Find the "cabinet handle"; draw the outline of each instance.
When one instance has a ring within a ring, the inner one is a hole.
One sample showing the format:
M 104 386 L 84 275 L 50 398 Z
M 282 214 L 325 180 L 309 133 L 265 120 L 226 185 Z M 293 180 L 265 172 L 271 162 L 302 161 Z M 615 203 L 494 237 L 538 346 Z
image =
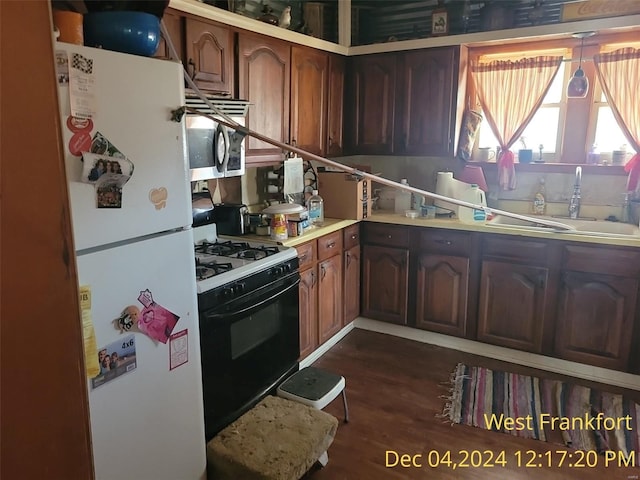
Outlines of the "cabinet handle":
M 189 58 L 188 63 L 189 70 L 191 70 L 191 72 L 189 75 L 192 81 L 193 80 L 194 80 L 196 76 L 197 72 L 195 63 L 193 59 L 191 58 Z
M 327 248 L 334 248 L 336 244 L 334 243 L 336 242 L 332 242 L 328 244 L 327 243 Z
M 306 254 L 304 254 L 299 256 L 299 262 L 301 262 L 305 260 L 306 260 L 306 259 L 308 255 Z
M 541 274 L 538 278 L 538 284 L 539 288 L 544 289 L 545 285 L 545 276 Z
M 351 254 L 349 252 L 345 252 L 345 255 L 346 267 L 348 267 L 351 261 Z
M 325 278 L 326 274 L 326 269 L 323 263 L 320 267 L 321 271 L 321 275 L 320 279 L 323 280 Z
M 316 275 L 315 271 L 312 271 L 311 274 L 312 281 L 311 284 L 312 287 L 315 286 L 316 282 Z
M 450 246 L 454 243 L 450 240 L 435 240 L 435 243 L 443 244 L 449 246 Z

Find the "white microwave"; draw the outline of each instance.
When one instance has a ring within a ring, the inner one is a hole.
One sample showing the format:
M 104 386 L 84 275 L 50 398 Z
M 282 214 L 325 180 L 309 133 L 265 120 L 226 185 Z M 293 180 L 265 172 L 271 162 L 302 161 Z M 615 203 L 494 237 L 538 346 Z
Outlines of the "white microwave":
M 187 106 L 213 118 L 206 117 L 195 113 L 189 112 L 186 117 L 186 137 L 191 179 L 193 181 L 238 176 L 245 174 L 245 148 L 244 135 L 234 135 L 234 129 L 227 127 L 216 121 L 219 117 L 200 97 L 188 95 L 185 100 Z M 244 126 L 246 113 L 249 104 L 246 101 L 207 96 L 208 101 L 220 112 L 226 115 L 237 124 Z

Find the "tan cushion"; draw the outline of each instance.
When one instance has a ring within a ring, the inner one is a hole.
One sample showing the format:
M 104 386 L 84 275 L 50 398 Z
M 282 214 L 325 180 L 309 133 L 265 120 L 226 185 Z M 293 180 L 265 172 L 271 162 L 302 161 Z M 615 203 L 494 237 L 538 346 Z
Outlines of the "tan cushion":
M 338 424 L 338 419 L 324 412 L 294 401 L 272 396 L 268 396 L 237 420 L 223 430 L 207 444 L 208 471 L 210 480 L 299 480 L 329 447 L 334 439 Z

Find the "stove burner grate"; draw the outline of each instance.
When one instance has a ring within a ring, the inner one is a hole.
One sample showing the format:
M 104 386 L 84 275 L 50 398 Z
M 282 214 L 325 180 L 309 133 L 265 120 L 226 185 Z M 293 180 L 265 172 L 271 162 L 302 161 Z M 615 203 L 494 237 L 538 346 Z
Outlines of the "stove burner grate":
M 250 249 L 249 243 L 244 242 L 238 242 L 228 241 L 220 242 L 216 241 L 215 243 L 204 241 L 200 244 L 196 245 L 195 249 L 196 253 L 204 253 L 213 255 L 230 256 L 238 253 L 244 250 Z
M 211 262 L 203 264 L 196 264 L 196 274 L 197 280 L 203 280 L 225 272 L 229 271 L 233 268 L 231 263 L 226 263 Z

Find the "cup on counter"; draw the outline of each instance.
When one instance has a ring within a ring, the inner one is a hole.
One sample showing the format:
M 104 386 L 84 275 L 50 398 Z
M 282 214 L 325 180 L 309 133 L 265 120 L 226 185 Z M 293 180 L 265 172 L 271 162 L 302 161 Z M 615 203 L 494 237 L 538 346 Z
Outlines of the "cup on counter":
M 495 150 L 489 147 L 480 147 L 477 149 L 477 153 L 478 161 L 483 162 L 488 162 L 494 159 L 495 159 L 496 154 Z
M 427 219 L 435 219 L 436 217 L 436 206 L 432 205 L 423 205 L 421 208 L 421 216 Z

